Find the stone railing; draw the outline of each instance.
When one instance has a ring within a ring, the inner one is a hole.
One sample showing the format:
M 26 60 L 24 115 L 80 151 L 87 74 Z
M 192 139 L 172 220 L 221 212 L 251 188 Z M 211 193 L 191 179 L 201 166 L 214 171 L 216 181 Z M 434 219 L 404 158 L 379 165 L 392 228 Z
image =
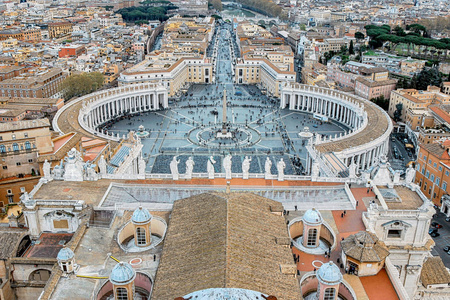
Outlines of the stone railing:
M 400 300 L 409 300 L 410 298 L 405 288 L 401 282 L 399 273 L 397 269 L 392 263 L 389 257 L 388 256 L 385 260 L 385 268 L 390 280 L 392 283 L 395 289 Z

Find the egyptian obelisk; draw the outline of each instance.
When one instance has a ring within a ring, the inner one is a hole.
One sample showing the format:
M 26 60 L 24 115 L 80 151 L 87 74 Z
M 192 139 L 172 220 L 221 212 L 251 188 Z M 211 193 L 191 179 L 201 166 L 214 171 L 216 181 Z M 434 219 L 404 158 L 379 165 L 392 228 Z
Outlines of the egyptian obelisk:
M 222 134 L 225 135 L 227 134 L 226 124 L 227 122 L 227 105 L 226 94 L 226 90 L 224 87 L 223 94 L 223 111 L 222 128 Z

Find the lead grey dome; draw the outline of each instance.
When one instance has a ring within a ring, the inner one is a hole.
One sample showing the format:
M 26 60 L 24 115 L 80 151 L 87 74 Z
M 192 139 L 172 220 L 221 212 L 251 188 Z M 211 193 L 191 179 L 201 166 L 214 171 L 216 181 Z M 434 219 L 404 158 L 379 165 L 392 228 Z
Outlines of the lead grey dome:
M 135 271 L 130 264 L 129 264 L 125 262 L 119 262 L 113 269 L 110 274 L 109 278 L 112 283 L 116 285 L 122 285 L 127 284 L 132 281 L 133 281 L 136 276 L 136 272 Z
M 307 210 L 303 216 L 302 220 L 309 225 L 319 225 L 323 223 L 323 220 L 321 215 L 319 211 L 314 208 Z
M 58 252 L 57 256 L 57 260 L 62 261 L 67 261 L 73 258 L 74 257 L 74 253 L 70 248 L 64 247 Z
M 339 283 L 342 281 L 343 277 L 339 269 L 333 262 L 329 262 L 322 265 L 317 272 L 317 277 L 320 282 L 324 284 L 330 285 L 334 285 Z
M 139 208 L 135 210 L 132 216 L 131 220 L 133 223 L 140 224 L 144 224 L 149 222 L 152 220 L 152 216 L 150 213 L 147 209 L 140 206 Z

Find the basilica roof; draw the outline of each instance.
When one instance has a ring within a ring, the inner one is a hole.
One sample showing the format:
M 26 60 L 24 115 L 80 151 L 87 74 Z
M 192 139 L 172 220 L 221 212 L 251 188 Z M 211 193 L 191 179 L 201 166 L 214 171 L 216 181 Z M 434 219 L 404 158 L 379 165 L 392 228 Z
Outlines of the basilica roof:
M 175 299 L 201 290 L 213 288 L 237 288 L 255 291 L 276 297 L 280 300 L 301 299 L 299 281 L 291 274 L 283 273 L 284 266 L 291 266 L 295 269 L 290 248 L 277 243 L 277 239 L 288 237 L 284 216 L 272 212 L 273 208 L 281 205 L 277 202 L 254 194 L 237 192 L 228 194 L 222 193 L 207 193 L 194 196 L 174 202 L 170 223 L 164 243 L 164 247 L 151 298 L 160 299 Z

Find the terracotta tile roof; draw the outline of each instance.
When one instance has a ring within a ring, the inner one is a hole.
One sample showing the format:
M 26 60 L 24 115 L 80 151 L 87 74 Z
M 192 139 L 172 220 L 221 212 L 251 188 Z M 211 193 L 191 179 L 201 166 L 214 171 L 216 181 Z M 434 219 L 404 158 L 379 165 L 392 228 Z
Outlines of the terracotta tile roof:
M 341 245 L 342 249 L 346 255 L 351 257 L 361 262 L 381 262 L 389 255 L 389 251 L 383 242 L 379 241 L 375 234 L 371 233 L 367 231 L 361 231 L 341 241 Z
M 3 231 L 3 229 L 0 233 L 0 245 L 2 245 L 0 248 L 0 259 L 8 259 L 15 255 L 15 250 L 17 250 L 18 242 L 28 233 L 25 231 L 8 230 L 10 229 Z
M 445 122 L 450 123 L 450 115 L 445 111 L 444 110 L 437 106 L 430 106 L 429 109 L 445 121 Z
M 281 273 L 281 266 L 294 265 L 290 248 L 276 243 L 276 239 L 288 237 L 285 221 L 282 215 L 272 213 L 270 207 L 281 206 L 278 202 L 249 193 L 203 194 L 176 201 L 174 205 L 152 294 L 153 299 L 171 299 L 184 296 L 195 291 L 210 288 L 243 288 L 275 296 L 281 300 L 301 298 L 298 281 L 294 276 Z
M 441 159 L 450 159 L 450 157 L 447 150 L 449 148 L 444 146 L 439 143 L 434 143 L 426 144 L 422 143 L 421 142 L 420 147 L 423 148 L 430 153 L 435 156 Z
M 424 262 L 420 277 L 422 283 L 426 288 L 428 285 L 439 284 L 450 284 L 450 276 L 449 272 L 446 268 L 442 261 L 442 259 L 438 256 L 434 257 L 430 257 Z

